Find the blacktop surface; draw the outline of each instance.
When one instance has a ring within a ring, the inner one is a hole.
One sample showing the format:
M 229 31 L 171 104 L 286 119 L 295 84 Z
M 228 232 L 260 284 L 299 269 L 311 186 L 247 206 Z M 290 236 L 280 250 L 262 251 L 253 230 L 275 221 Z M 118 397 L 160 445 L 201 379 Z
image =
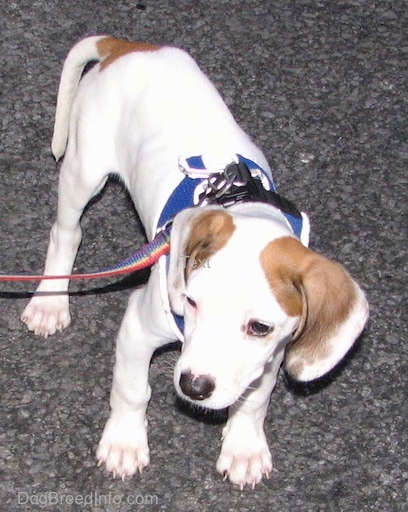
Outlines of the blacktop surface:
M 63 60 L 69 48 L 83 36 L 100 33 L 179 46 L 189 51 L 216 84 L 237 119 L 263 149 L 272 165 L 280 193 L 293 199 L 312 219 L 312 247 L 343 263 L 367 293 L 372 315 L 359 343 L 341 369 L 324 382 L 306 386 L 294 385 L 282 374 L 272 399 L 265 428 L 275 461 L 272 476 L 254 489 L 238 490 L 215 473 L 222 423 L 217 417 L 189 415 L 178 407 L 172 383 L 172 367 L 178 352 L 170 349 L 153 360 L 151 371 L 153 397 L 148 412 L 152 463 L 142 476 L 117 481 L 95 464 L 94 452 L 107 416 L 115 338 L 130 292 L 147 274 L 114 281 L 74 283 L 71 288 L 72 325 L 64 332 L 44 340 L 29 334 L 18 318 L 34 287 L 34 283 L 0 283 L 0 512 L 49 510 L 80 511 L 345 512 L 391 512 L 408 510 L 407 405 L 407 262 L 407 118 L 408 8 L 404 0 L 315 0 L 121 1 L 17 0 L 0 3 L 0 272 L 42 272 L 49 230 L 55 216 L 58 173 L 50 149 L 56 91 Z M 83 218 L 84 239 L 76 264 L 76 271 L 96 269 L 118 261 L 144 242 L 143 234 L 128 197 L 119 183 L 112 182 Z

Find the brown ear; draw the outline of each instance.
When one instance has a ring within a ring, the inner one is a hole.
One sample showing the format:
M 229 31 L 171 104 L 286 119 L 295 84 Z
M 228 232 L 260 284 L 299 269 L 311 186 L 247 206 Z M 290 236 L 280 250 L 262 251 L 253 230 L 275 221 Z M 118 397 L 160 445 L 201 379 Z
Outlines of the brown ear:
M 172 229 L 170 245 L 170 262 L 168 278 L 168 286 L 171 306 L 173 311 L 179 315 L 183 315 L 183 302 L 182 297 L 188 277 L 193 270 L 205 265 L 209 258 L 225 246 L 235 229 L 231 215 L 219 207 L 209 207 L 204 209 L 193 208 L 183 211 L 175 217 Z
M 368 304 L 363 292 L 341 265 L 324 257 L 305 247 L 296 238 L 284 237 L 269 244 L 266 249 L 275 266 L 275 272 L 279 268 L 278 274 L 285 277 L 282 283 L 282 277 L 271 284 L 272 288 L 278 291 L 277 298 L 284 310 L 290 314 L 288 307 L 290 303 L 286 299 L 282 289 L 288 288 L 297 290 L 297 305 L 301 299 L 301 321 L 292 341 L 287 347 L 286 356 L 286 369 L 297 380 L 308 381 L 321 377 L 333 368 L 346 354 L 363 329 L 368 316 Z M 296 302 L 292 298 L 291 305 Z
M 231 216 L 224 210 L 208 210 L 203 212 L 193 220 L 188 238 L 185 245 L 185 256 L 186 260 L 185 277 L 187 279 L 192 270 L 206 264 L 212 255 L 213 255 L 225 246 L 232 234 L 235 228 Z

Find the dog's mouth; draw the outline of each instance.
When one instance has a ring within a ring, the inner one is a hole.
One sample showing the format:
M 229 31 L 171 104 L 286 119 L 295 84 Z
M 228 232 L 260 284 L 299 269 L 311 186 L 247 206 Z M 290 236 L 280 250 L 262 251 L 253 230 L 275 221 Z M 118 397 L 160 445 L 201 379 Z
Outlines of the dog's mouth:
M 177 394 L 182 400 L 191 404 L 195 407 L 202 409 L 219 410 L 225 409 L 237 402 L 246 390 L 248 386 L 226 386 L 219 383 L 216 378 L 205 374 L 195 375 L 189 370 L 181 373 L 175 372 L 174 383 Z
M 226 410 L 239 400 L 240 394 L 236 399 L 230 400 L 223 400 L 215 397 L 211 397 L 206 399 L 201 400 L 193 399 L 187 396 L 183 393 L 177 390 L 177 394 L 179 399 L 183 402 L 188 404 L 192 409 L 200 411 L 212 411 L 216 412 Z

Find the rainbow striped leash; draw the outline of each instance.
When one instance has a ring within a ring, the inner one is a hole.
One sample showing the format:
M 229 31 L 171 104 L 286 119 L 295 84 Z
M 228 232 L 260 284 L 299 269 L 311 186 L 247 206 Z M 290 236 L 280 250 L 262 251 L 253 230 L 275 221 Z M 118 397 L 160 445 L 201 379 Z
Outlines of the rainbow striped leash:
M 100 271 L 96 271 L 88 273 L 65 275 L 32 275 L 4 274 L 0 273 L 0 281 L 34 281 L 38 280 L 77 279 L 99 279 L 131 273 L 151 266 L 158 261 L 160 257 L 169 253 L 170 247 L 170 227 L 159 232 L 157 236 L 149 243 L 145 245 L 121 262 L 112 266 L 106 268 Z

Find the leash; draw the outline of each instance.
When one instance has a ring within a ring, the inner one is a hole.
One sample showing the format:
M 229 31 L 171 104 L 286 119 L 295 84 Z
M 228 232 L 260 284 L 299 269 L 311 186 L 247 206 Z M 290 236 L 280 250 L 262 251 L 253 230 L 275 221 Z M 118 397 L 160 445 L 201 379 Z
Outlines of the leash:
M 0 282 L 5 281 L 9 282 L 20 281 L 54 280 L 61 279 L 99 279 L 131 273 L 151 266 L 158 261 L 161 256 L 169 253 L 170 247 L 170 226 L 163 230 L 149 243 L 145 245 L 121 262 L 112 266 L 106 268 L 100 271 L 96 271 L 88 273 L 65 275 L 30 275 L 4 274 L 0 273 Z

